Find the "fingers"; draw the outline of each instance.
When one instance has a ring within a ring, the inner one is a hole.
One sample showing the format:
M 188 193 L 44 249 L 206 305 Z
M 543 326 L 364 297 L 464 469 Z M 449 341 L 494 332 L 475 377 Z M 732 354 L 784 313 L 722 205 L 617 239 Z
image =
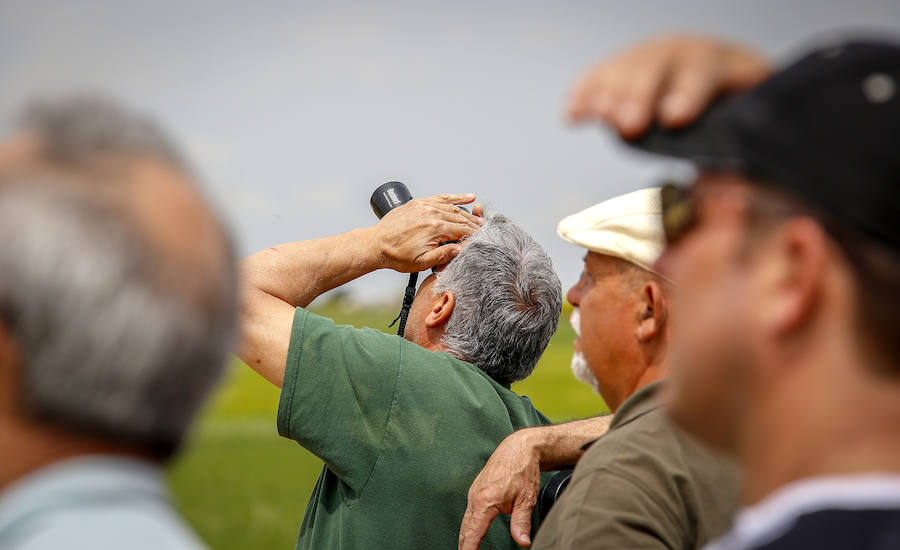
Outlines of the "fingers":
M 482 217 L 464 210 L 455 205 L 441 202 L 433 202 L 432 205 L 446 215 L 441 217 L 445 220 L 456 223 L 462 223 L 469 224 L 475 230 L 479 229 L 484 224 L 484 220 Z
M 442 220 L 434 223 L 433 235 L 440 240 L 436 244 L 449 241 L 459 241 L 475 232 L 481 228 L 481 224 L 472 222 L 467 219 L 463 218 L 458 221 L 452 221 Z
M 769 75 L 771 70 L 766 60 L 754 51 L 732 44 L 699 40 L 689 41 L 683 49 L 683 54 L 673 61 L 673 65 L 667 88 L 659 103 L 659 117 L 662 124 L 669 127 L 683 126 L 695 120 L 718 95 L 745 89 L 759 83 Z
M 618 98 L 612 113 L 614 123 L 621 135 L 627 139 L 636 137 L 645 131 L 651 123 L 655 110 L 655 105 L 667 74 L 666 60 L 661 58 L 652 58 L 647 61 L 645 70 L 635 75 L 631 79 L 623 70 L 616 73 L 617 80 L 614 84 Z
M 712 100 L 717 91 L 717 87 L 719 79 L 715 66 L 705 55 L 698 58 L 687 60 L 673 71 L 665 92 L 660 99 L 658 113 L 660 121 L 663 125 L 670 127 L 677 127 L 686 125 L 694 120 Z
M 513 509 L 510 521 L 510 531 L 513 538 L 519 546 L 528 547 L 531 545 L 530 533 L 531 529 L 531 516 L 536 500 L 532 497 L 518 503 Z
M 434 199 L 451 204 L 466 204 L 474 202 L 475 198 L 475 194 L 471 193 L 466 193 L 462 194 L 439 194 L 428 198 Z
M 477 550 L 479 547 L 493 519 L 498 515 L 499 511 L 496 507 L 489 507 L 480 511 L 475 511 L 476 504 L 470 499 L 469 504 L 463 518 L 460 530 L 459 542 L 458 546 L 459 550 Z
M 774 69 L 770 62 L 759 53 L 752 49 L 739 45 L 733 45 L 725 54 L 725 64 L 730 69 L 723 74 L 723 85 L 726 91 L 732 91 L 743 90 L 756 85 L 770 76 Z
M 427 205 L 435 209 L 432 213 L 440 214 L 440 219 L 450 222 L 468 224 L 472 230 L 478 230 L 484 223 L 483 218 L 460 208 L 455 205 L 462 204 L 467 204 L 473 202 L 475 198 L 475 194 L 442 194 L 412 201 L 411 207 L 417 205 Z
M 608 121 L 616 100 L 614 93 L 606 83 L 608 67 L 604 66 L 599 66 L 594 68 L 578 82 L 573 91 L 569 105 L 569 117 L 572 122 L 586 121 L 591 119 L 603 121 Z
M 484 220 L 459 208 L 456 203 L 472 202 L 475 197 L 471 194 L 439 195 L 422 199 L 415 199 L 388 212 L 376 225 L 385 266 L 403 272 L 418 271 L 447 263 L 460 253 L 460 245 L 440 245 L 449 241 L 458 241 L 483 227 Z
M 658 97 L 667 77 L 668 67 L 668 51 L 655 49 L 640 48 L 635 51 L 621 54 L 594 68 L 576 85 L 569 107 L 569 118 L 574 121 L 597 120 L 611 124 L 626 138 L 635 137 L 644 131 L 652 121 Z
M 472 214 L 477 217 L 482 218 L 484 217 L 484 209 L 483 205 L 479 204 L 475 204 L 472 210 Z
M 462 247 L 458 244 L 447 244 L 436 248 L 424 254 L 420 257 L 420 263 L 423 270 L 431 267 L 438 266 L 448 263 L 460 253 Z
M 589 119 L 590 103 L 595 96 L 598 98 L 603 94 L 603 90 L 601 81 L 602 77 L 602 70 L 598 66 L 588 71 L 588 73 L 578 80 L 571 93 L 567 110 L 569 119 L 574 122 Z

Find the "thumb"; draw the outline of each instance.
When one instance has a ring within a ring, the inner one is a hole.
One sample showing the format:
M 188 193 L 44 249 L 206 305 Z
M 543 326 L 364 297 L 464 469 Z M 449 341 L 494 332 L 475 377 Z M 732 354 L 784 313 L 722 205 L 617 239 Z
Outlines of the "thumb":
M 522 502 L 513 508 L 510 523 L 510 530 L 513 537 L 517 544 L 524 547 L 529 547 L 531 544 L 530 534 L 531 528 L 531 515 L 533 507 L 530 503 Z

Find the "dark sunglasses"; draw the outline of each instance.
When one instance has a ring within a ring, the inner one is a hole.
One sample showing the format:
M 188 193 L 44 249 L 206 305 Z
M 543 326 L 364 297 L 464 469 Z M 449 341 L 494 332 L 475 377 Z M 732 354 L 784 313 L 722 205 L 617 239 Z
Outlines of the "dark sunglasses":
M 667 244 L 672 244 L 678 241 L 696 225 L 697 219 L 697 201 L 689 188 L 683 185 L 674 183 L 667 183 L 662 186 L 661 192 L 662 206 L 662 217 L 664 233 Z

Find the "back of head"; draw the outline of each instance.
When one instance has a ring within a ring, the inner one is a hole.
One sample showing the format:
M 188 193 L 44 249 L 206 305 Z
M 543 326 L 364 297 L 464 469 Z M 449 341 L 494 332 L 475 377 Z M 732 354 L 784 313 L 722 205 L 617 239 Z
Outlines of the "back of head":
M 558 325 L 562 304 L 562 288 L 549 256 L 533 238 L 503 215 L 496 214 L 487 218 L 483 227 L 471 236 L 459 255 L 437 275 L 435 290 L 452 292 L 455 296 L 454 312 L 445 329 L 442 342 L 451 354 L 476 365 L 499 383 L 507 384 L 526 378 L 532 372 Z
M 184 164 L 166 138 L 152 123 L 104 100 L 80 99 L 40 105 L 28 117 L 23 131 L 36 139 L 37 148 L 17 166 L 0 166 L 0 318 L 22 351 L 15 405 L 24 417 L 76 433 L 139 447 L 165 457 L 179 445 L 189 424 L 222 371 L 234 331 L 236 314 L 234 257 L 229 236 L 189 180 Z

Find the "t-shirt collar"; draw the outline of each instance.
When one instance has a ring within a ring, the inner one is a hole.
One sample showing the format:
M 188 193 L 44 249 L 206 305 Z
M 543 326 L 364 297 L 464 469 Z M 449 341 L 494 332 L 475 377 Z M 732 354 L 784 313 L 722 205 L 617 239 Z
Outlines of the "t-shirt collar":
M 824 510 L 900 509 L 900 473 L 874 472 L 842 476 L 828 476 L 802 479 L 786 485 L 755 505 L 742 509 L 736 517 L 732 530 L 720 539 L 708 545 L 704 550 L 715 550 L 751 548 L 763 545 L 785 533 L 798 517 L 814 512 Z

